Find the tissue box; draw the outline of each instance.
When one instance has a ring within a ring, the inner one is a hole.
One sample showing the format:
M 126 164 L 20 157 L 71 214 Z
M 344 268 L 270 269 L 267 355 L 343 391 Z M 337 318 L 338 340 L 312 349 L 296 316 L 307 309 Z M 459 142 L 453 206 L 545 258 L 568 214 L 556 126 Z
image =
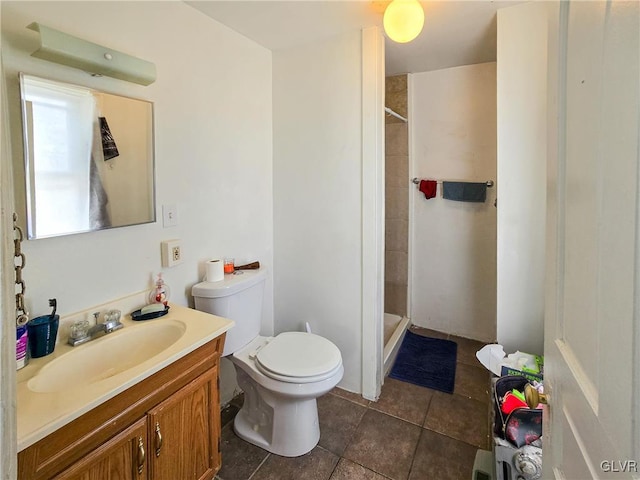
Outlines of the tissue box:
M 480 363 L 497 376 L 512 375 L 521 375 L 530 380 L 541 382 L 543 375 L 543 365 L 544 361 L 542 356 L 530 354 L 518 351 L 509 355 L 505 355 L 502 345 L 494 344 L 486 345 L 475 354 Z
M 512 358 L 515 362 L 510 365 L 501 365 L 501 376 L 510 375 L 520 375 L 532 381 L 542 382 L 543 376 L 544 360 L 542 356 L 530 354 L 522 352 L 516 352 L 516 353 L 507 357 L 508 358 Z

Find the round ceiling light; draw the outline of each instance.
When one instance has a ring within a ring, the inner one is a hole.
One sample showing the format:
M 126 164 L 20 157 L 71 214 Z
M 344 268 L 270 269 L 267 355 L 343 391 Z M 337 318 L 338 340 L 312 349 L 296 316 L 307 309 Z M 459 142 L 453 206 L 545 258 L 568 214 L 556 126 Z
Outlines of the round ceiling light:
M 406 43 L 416 38 L 421 31 L 424 25 L 424 11 L 418 0 L 393 0 L 387 7 L 384 14 L 383 21 L 384 30 L 390 39 L 399 43 Z

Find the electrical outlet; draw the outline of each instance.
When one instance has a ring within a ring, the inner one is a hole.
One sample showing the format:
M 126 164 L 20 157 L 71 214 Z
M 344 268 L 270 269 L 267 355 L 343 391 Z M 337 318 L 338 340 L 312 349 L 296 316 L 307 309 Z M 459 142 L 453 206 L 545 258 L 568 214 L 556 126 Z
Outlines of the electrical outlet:
M 178 239 L 161 242 L 161 247 L 162 267 L 172 267 L 181 263 L 182 263 L 182 256 L 181 241 Z
M 173 246 L 171 249 L 172 256 L 173 262 L 180 262 L 181 260 L 181 252 L 179 244 L 178 246 Z

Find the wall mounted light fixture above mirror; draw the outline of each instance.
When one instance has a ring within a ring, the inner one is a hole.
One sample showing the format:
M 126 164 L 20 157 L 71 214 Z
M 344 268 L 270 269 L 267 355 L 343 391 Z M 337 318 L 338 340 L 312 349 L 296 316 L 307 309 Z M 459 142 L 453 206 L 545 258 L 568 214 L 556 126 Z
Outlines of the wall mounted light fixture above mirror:
M 86 71 L 95 76 L 107 76 L 147 86 L 156 80 L 156 69 L 153 63 L 123 53 L 67 34 L 35 22 L 26 27 L 40 33 L 40 48 L 31 54 L 32 56 Z
M 27 235 L 29 239 L 42 238 L 145 223 L 155 222 L 155 195 L 153 139 L 153 104 L 147 101 L 129 98 L 98 91 L 87 87 L 72 85 L 20 73 L 23 126 L 27 216 Z

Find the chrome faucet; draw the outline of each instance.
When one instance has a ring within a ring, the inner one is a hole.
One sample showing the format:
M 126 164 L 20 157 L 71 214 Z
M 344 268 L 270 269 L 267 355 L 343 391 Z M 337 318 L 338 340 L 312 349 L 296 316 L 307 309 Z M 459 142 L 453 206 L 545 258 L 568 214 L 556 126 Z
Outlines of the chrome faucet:
M 89 322 L 86 320 L 77 321 L 71 328 L 71 332 L 67 343 L 72 346 L 76 346 L 87 342 L 93 339 L 102 333 L 108 334 L 120 329 L 124 326 L 120 321 L 121 314 L 119 310 L 109 310 L 104 317 L 104 322 L 100 323 L 98 320 L 99 318 L 99 312 L 94 312 L 95 325 L 89 328 Z

